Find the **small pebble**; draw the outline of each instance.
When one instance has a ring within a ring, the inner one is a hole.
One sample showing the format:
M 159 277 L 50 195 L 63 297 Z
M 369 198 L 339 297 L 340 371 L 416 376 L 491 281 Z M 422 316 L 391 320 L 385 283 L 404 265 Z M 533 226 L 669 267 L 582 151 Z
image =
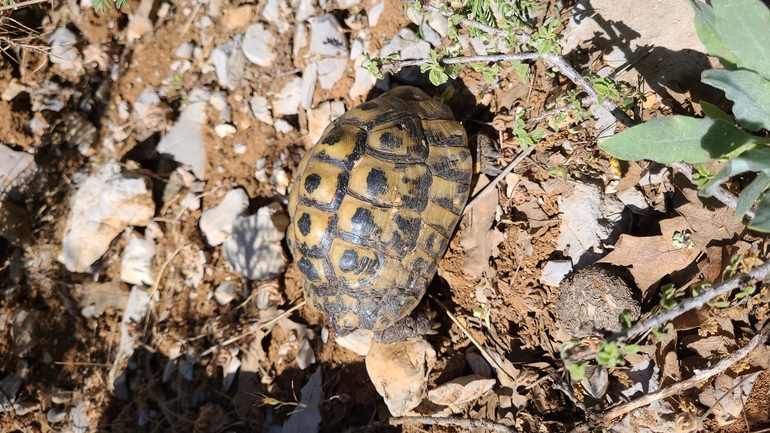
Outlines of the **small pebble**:
M 235 144 L 234 149 L 234 153 L 239 154 L 243 154 L 246 152 L 247 148 L 247 147 L 244 142 L 239 142 Z

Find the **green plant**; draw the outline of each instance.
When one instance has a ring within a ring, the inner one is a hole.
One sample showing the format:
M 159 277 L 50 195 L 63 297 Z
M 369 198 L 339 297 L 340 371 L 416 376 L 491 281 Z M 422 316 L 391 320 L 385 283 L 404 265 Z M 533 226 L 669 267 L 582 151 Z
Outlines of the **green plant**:
M 113 4 L 112 0 L 93 0 L 92 5 L 93 9 L 98 13 L 104 13 L 105 7 L 112 10 Z M 120 9 L 122 6 L 128 7 L 128 0 L 114 0 L 116 9 Z
M 742 218 L 755 206 L 754 215 L 749 222 L 749 228 L 770 233 L 770 138 L 767 133 L 770 129 L 770 32 L 765 31 L 770 19 L 770 9 L 759 0 L 712 0 L 711 6 L 696 0 L 688 0 L 695 11 L 695 25 L 697 33 L 710 55 L 717 57 L 725 69 L 705 70 L 701 77 L 703 82 L 722 90 L 734 104 L 732 110 L 735 119 L 711 104 L 700 103 L 707 118 L 696 118 L 678 115 L 654 120 L 628 129 L 603 142 L 600 147 L 614 157 L 626 160 L 648 159 L 661 163 L 683 162 L 697 164 L 717 159 L 726 163 L 714 176 L 698 167 L 699 194 L 705 197 L 712 196 L 720 184 L 734 176 L 746 173 L 754 173 L 754 179 L 739 195 L 735 211 L 737 217 Z

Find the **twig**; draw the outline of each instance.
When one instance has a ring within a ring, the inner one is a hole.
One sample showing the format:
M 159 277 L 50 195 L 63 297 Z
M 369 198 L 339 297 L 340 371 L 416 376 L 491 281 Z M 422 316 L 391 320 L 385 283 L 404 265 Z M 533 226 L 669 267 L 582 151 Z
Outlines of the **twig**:
M 267 329 L 283 318 L 288 316 L 306 304 L 306 300 L 304 300 L 274 318 L 269 320 L 242 334 L 231 338 L 223 342 L 211 347 L 196 357 L 199 359 L 210 354 L 215 350 L 221 347 L 225 347 L 244 338 L 257 332 L 261 329 Z
M 52 0 L 28 0 L 22 2 L 9 4 L 5 6 L 0 6 L 0 12 L 13 9 L 15 10 L 20 8 L 32 6 L 32 5 L 42 3 L 49 2 Z
M 516 379 L 510 376 L 479 341 L 475 339 L 475 338 L 461 322 L 450 312 L 448 308 L 433 295 L 428 296 L 439 305 L 451 320 L 452 320 L 477 348 L 488 363 L 496 369 L 499 374 L 503 374 L 508 377 L 511 382 L 516 382 Z
M 460 57 L 450 57 L 437 59 L 439 63 L 446 65 L 450 64 L 469 63 L 484 63 L 502 61 L 511 61 L 534 60 L 541 58 L 541 54 L 534 52 L 529 53 L 517 53 L 490 55 L 464 56 Z M 389 62 L 382 67 L 382 72 L 387 72 L 409 66 L 419 66 L 429 61 L 429 59 L 418 59 L 414 60 L 398 60 Z
M 736 209 L 738 200 L 737 197 L 724 187 L 720 185 L 715 190 L 713 196 L 715 198 L 725 205 L 732 209 Z M 682 162 L 668 164 L 668 166 L 678 171 L 694 184 L 692 176 L 692 165 Z M 755 214 L 753 210 L 749 210 L 746 214 L 747 219 L 753 219 Z
M 535 150 L 536 146 L 532 146 L 522 151 L 499 175 L 498 175 L 475 196 L 470 201 L 466 206 L 463 215 L 469 211 L 479 200 L 482 197 L 488 193 L 493 188 L 524 159 L 532 152 Z
M 550 53 L 540 56 L 544 62 L 557 69 L 577 86 L 584 90 L 590 97 L 583 100 L 583 104 L 598 102 L 599 98 L 598 94 L 591 84 L 560 55 Z M 611 112 L 616 119 L 628 127 L 632 126 L 636 123 L 611 100 L 609 98 L 605 98 L 601 105 Z M 504 31 L 464 17 L 459 23 L 464 27 L 474 27 L 490 34 L 507 38 L 508 34 Z M 448 17 L 453 15 L 454 11 L 448 10 L 443 11 L 437 7 L 430 5 L 423 5 L 423 10 L 441 14 Z M 532 38 L 529 34 L 522 31 L 516 33 L 516 38 L 523 43 L 529 43 Z M 440 62 L 447 64 L 447 59 L 441 59 Z M 408 0 L 403 0 L 408 3 L 412 3 Z
M 516 433 L 519 431 L 499 423 L 481 419 L 468 419 L 445 417 L 415 416 L 413 417 L 397 417 L 386 420 L 391 426 L 412 425 L 432 425 L 458 427 L 468 430 L 473 430 L 478 428 L 482 428 L 488 431 L 503 433 Z
M 627 330 L 611 335 L 607 340 L 612 341 L 623 342 L 646 331 L 659 327 L 666 323 L 671 321 L 688 311 L 701 308 L 713 299 L 747 284 L 750 279 L 761 280 L 770 275 L 770 261 L 754 268 L 746 274 L 742 274 L 735 276 L 712 287 L 712 289 L 696 297 L 684 300 L 671 310 L 667 310 L 645 320 L 636 323 Z
M 770 335 L 770 321 L 761 330 L 758 334 L 753 337 L 748 344 L 739 349 L 710 368 L 706 370 L 697 371 L 693 377 L 682 381 L 653 393 L 647 394 L 640 398 L 623 404 L 616 407 L 605 412 L 600 416 L 599 421 L 606 424 L 608 422 L 618 417 L 626 414 L 636 409 L 650 404 L 656 401 L 670 397 L 697 386 L 700 383 L 726 370 L 742 359 L 747 356 L 760 345 L 765 343 Z

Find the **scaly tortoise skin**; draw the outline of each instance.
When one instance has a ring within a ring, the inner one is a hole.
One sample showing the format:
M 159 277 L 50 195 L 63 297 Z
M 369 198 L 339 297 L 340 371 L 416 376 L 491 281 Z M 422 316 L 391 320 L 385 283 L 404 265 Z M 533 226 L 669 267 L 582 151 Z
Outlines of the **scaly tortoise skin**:
M 410 314 L 420 301 L 435 273 L 468 198 L 472 169 L 472 160 L 464 128 L 456 121 L 448 107 L 414 87 L 399 87 L 346 113 L 327 127 L 318 143 L 302 159 L 289 200 L 290 224 L 286 238 L 302 275 L 304 295 L 309 304 L 326 313 L 336 334 L 345 335 L 358 327 L 380 333 Z

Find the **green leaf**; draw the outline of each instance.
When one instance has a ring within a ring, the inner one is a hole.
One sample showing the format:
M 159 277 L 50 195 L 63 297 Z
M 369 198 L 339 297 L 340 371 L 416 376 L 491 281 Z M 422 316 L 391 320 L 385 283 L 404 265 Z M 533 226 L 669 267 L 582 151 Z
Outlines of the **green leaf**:
M 749 150 L 729 160 L 723 168 L 718 172 L 714 176 L 704 187 L 698 194 L 707 198 L 712 195 L 717 186 L 731 177 L 748 171 L 759 172 L 770 168 L 770 148 L 766 147 Z
M 699 103 L 704 113 L 710 118 L 718 120 L 722 120 L 728 123 L 734 123 L 733 119 L 727 114 L 717 107 L 705 101 L 700 101 Z
M 567 364 L 567 369 L 569 373 L 572 380 L 575 381 L 581 381 L 586 378 L 585 373 L 586 368 L 588 363 L 586 362 L 581 362 L 579 363 L 571 363 Z
M 430 69 L 429 78 L 431 82 L 436 86 L 438 86 L 444 83 L 448 80 L 448 75 L 439 67 Z
M 762 232 L 770 232 L 770 194 L 766 194 L 762 200 L 759 203 L 755 211 L 755 217 L 749 222 L 748 226 L 750 229 Z
M 758 173 L 758 176 L 747 186 L 741 191 L 736 207 L 735 212 L 736 217 L 742 218 L 760 196 L 765 191 L 770 187 L 770 170 L 765 170 Z
M 727 51 L 734 55 L 738 67 L 755 71 L 764 77 L 770 79 L 770 18 L 770 10 L 759 0 L 713 0 L 712 4 L 717 32 L 721 37 Z
M 619 133 L 603 142 L 599 147 L 612 156 L 622 160 L 638 160 L 647 159 L 661 163 L 669 163 L 681 161 L 689 163 L 700 163 L 718 158 L 750 142 L 766 142 L 767 139 L 752 136 L 737 128 L 732 123 L 706 118 L 701 119 L 682 116 L 672 116 L 661 118 L 657 118 Z
M 627 354 L 632 355 L 637 353 L 639 349 L 639 346 L 635 344 L 628 344 L 624 346 L 624 353 Z
M 714 11 L 710 6 L 698 0 L 688 0 L 695 12 L 695 19 L 694 21 L 697 35 L 707 49 L 708 54 L 719 58 L 722 65 L 729 69 L 734 69 L 736 61 L 735 55 L 726 48 L 721 36 L 717 29 L 715 20 Z
M 742 70 L 731 71 L 714 69 L 705 71 L 701 74 L 703 82 L 724 91 L 727 98 L 734 102 L 733 112 L 741 125 L 749 130 L 756 131 L 763 129 L 770 129 L 770 82 L 752 71 Z

